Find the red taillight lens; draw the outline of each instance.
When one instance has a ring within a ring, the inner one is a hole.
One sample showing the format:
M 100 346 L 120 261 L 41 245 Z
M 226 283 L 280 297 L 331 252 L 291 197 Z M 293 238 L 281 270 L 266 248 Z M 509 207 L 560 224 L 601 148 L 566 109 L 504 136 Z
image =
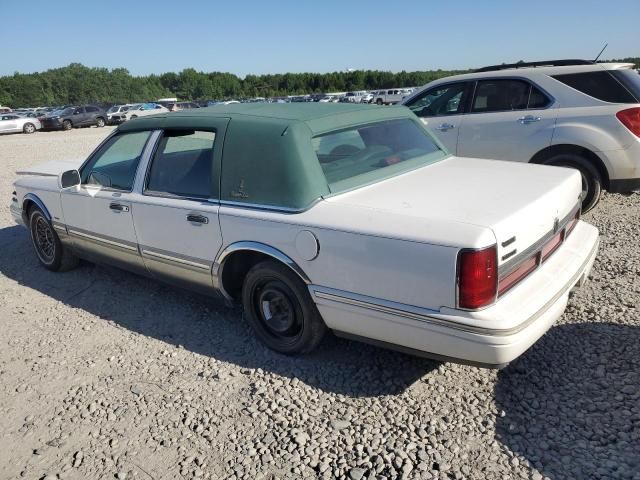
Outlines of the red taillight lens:
M 496 299 L 497 289 L 497 252 L 496 245 L 485 249 L 473 251 L 463 251 L 459 253 L 458 260 L 458 306 L 467 309 L 478 309 L 491 303 Z
M 543 247 L 541 251 L 541 257 L 542 255 L 541 261 L 544 262 L 561 244 L 564 239 L 565 231 L 563 230 L 552 237 Z
M 640 137 L 640 108 L 637 107 L 623 110 L 617 112 L 616 116 L 620 122 L 636 136 Z
M 569 236 L 569 235 L 575 227 L 578 222 L 580 219 L 581 212 L 579 208 L 574 217 L 567 223 L 566 227 L 566 231 L 565 238 Z
M 498 291 L 500 296 L 501 295 L 517 284 L 521 280 L 538 267 L 540 253 L 536 253 L 524 261 L 516 268 L 511 272 L 500 279 Z

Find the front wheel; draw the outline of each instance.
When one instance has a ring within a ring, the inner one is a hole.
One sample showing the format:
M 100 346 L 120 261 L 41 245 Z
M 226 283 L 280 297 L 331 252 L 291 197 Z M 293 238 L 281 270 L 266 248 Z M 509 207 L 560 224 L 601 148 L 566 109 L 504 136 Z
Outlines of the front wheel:
M 72 125 L 71 121 L 67 120 L 64 120 L 62 126 L 64 128 L 62 129 L 67 131 L 72 129 Z
M 62 245 L 57 234 L 50 223 L 39 208 L 33 208 L 30 214 L 29 221 L 32 242 L 38 258 L 41 264 L 46 268 L 52 271 L 64 271 L 69 270 L 77 266 L 79 260 L 75 255 Z
M 377 99 L 376 102 L 377 105 L 381 106 L 383 103 L 382 99 Z
M 602 178 L 596 167 L 587 159 L 579 155 L 573 154 L 559 154 L 543 162 L 548 165 L 559 166 L 573 168 L 579 171 L 582 181 L 582 212 L 585 213 L 595 207 L 599 201 L 602 190 Z
M 26 134 L 31 134 L 35 132 L 36 130 L 35 125 L 31 123 L 26 123 L 23 127 L 23 132 Z
M 242 291 L 242 302 L 245 317 L 260 340 L 270 348 L 284 354 L 306 353 L 314 349 L 321 341 L 326 331 L 326 327 L 304 283 L 296 274 L 287 267 L 273 260 L 266 260 L 254 266 L 247 274 Z

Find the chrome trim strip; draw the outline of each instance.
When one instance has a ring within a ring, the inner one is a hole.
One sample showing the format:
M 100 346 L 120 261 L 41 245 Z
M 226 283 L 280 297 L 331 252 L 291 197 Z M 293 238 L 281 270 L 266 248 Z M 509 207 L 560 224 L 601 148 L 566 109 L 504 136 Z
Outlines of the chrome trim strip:
M 66 225 L 62 223 L 54 221 L 52 221 L 52 225 L 54 229 L 65 234 L 69 233 L 67 231 Z
M 68 229 L 68 234 L 76 236 L 95 241 L 95 242 L 102 243 L 114 246 L 128 250 L 133 251 L 139 254 L 137 244 L 128 243 L 124 243 L 120 240 L 115 240 L 94 234 L 90 234 L 73 227 Z
M 269 205 L 249 203 L 250 202 L 239 202 L 227 200 L 214 201 L 222 206 L 239 207 L 250 209 L 264 210 L 269 211 L 292 214 L 305 212 L 311 208 L 323 198 L 319 197 L 311 202 L 308 206 L 301 208 L 297 209 L 288 207 L 281 207 Z
M 316 297 L 344 304 L 404 318 L 468 333 L 493 336 L 508 336 L 516 334 L 528 327 L 537 320 L 572 287 L 584 272 L 585 268 L 592 259 L 599 245 L 599 238 L 581 266 L 565 285 L 548 301 L 530 317 L 520 324 L 508 329 L 494 329 L 462 324 L 449 320 L 434 317 L 428 314 L 430 310 L 398 303 L 358 295 L 347 292 L 333 293 L 328 288 L 313 286 L 309 287 Z M 356 298 L 356 296 L 371 299 L 373 301 L 366 301 Z
M 194 257 L 175 256 L 177 255 L 174 253 L 170 255 L 165 253 L 161 253 L 156 250 L 151 250 L 146 247 L 141 246 L 141 252 L 144 257 L 154 257 L 159 259 L 166 260 L 172 262 L 190 266 L 207 271 L 211 269 L 211 263 L 199 263 L 201 262 L 190 260 Z
M 567 225 L 581 207 L 579 202 L 558 224 L 558 228 L 555 232 L 553 228 L 545 234 L 537 241 L 532 245 L 498 267 L 498 274 L 499 278 L 509 274 L 517 267 L 519 263 L 537 251 Z

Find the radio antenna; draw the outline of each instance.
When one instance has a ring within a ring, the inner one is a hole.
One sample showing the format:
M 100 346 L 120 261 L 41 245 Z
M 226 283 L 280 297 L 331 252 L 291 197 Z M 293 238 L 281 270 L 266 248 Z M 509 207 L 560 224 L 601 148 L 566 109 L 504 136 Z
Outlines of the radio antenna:
M 607 48 L 608 44 L 609 43 L 605 43 L 605 44 L 601 50 L 593 61 L 595 64 L 600 57 L 606 48 Z

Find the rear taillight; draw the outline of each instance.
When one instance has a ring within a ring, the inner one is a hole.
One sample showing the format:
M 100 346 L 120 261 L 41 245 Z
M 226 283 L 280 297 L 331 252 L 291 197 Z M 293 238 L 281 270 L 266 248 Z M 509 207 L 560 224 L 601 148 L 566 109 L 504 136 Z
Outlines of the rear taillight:
M 486 306 L 495 301 L 497 294 L 497 249 L 495 245 L 481 250 L 464 250 L 459 253 L 458 258 L 458 307 L 473 310 Z
M 640 107 L 635 107 L 616 112 L 616 116 L 620 122 L 636 136 L 640 137 Z
M 519 264 L 514 270 L 502 277 L 499 281 L 498 294 L 502 295 L 536 269 L 540 262 L 540 253 L 538 252 Z
M 566 232 L 565 237 L 567 237 L 575 227 L 578 222 L 580 219 L 581 214 L 581 210 L 579 209 L 578 209 L 575 214 L 573 218 L 567 223 L 566 228 Z

